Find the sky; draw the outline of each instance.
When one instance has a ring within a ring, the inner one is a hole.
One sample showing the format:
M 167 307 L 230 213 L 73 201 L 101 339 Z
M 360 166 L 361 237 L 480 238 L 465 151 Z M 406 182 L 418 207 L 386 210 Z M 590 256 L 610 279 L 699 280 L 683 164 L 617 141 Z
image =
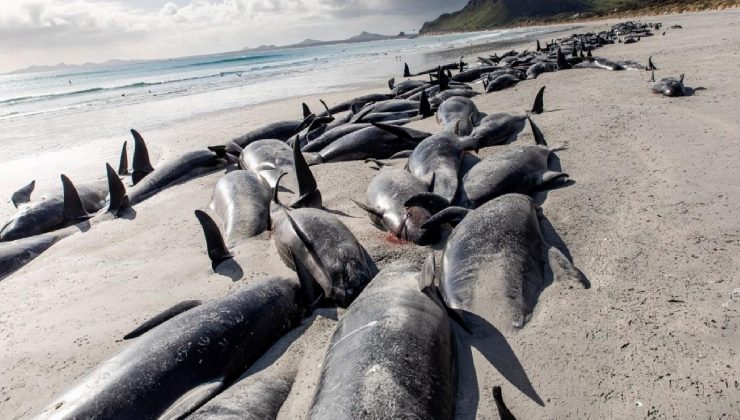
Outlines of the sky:
M 344 39 L 365 30 L 376 33 L 389 34 L 418 31 L 424 21 L 432 20 L 442 13 L 459 10 L 468 0 L 135 0 L 0 0 L 0 74 L 33 65 L 78 64 L 89 62 L 102 62 L 112 59 L 142 59 L 165 58 L 232 51 L 267 44 L 283 45 L 299 42 L 307 38 L 326 40 Z

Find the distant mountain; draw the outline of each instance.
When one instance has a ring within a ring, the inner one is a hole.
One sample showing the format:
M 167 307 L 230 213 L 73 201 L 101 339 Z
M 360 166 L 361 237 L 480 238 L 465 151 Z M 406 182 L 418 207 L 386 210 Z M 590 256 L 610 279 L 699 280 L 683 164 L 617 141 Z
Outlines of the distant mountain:
M 17 74 L 30 73 L 54 71 L 82 71 L 90 69 L 90 70 L 108 66 L 114 66 L 127 63 L 133 63 L 142 62 L 143 60 L 110 60 L 103 63 L 95 63 L 89 62 L 82 64 L 72 64 L 60 63 L 56 65 L 44 66 L 31 66 L 26 68 L 13 71 L 6 74 Z
M 343 40 L 322 41 L 313 39 L 307 39 L 295 44 L 281 46 L 269 45 L 265 45 L 254 48 L 245 48 L 244 51 L 263 51 L 309 47 L 353 43 L 360 43 L 392 39 L 402 39 L 415 37 L 415 35 L 411 36 L 407 36 L 403 32 L 396 36 L 391 36 L 371 33 L 364 31 L 357 35 Z
M 510 26 L 525 22 L 537 22 L 575 17 L 583 18 L 593 16 L 600 16 L 618 12 L 657 9 L 673 7 L 677 10 L 689 10 L 697 8 L 712 8 L 727 3 L 736 3 L 736 0 L 705 0 L 701 2 L 689 0 L 533 0 L 470 0 L 464 8 L 456 12 L 443 14 L 434 21 L 424 23 L 419 33 L 422 34 L 490 29 L 503 26 Z

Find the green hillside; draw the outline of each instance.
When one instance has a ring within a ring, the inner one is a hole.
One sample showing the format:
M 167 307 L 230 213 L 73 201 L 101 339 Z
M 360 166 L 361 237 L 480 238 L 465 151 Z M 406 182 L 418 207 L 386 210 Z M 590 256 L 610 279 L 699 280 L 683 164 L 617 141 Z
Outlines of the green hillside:
M 739 4 L 739 0 L 579 0 L 471 0 L 462 10 L 442 15 L 434 21 L 424 23 L 420 33 L 446 32 L 478 30 L 514 25 L 527 22 L 545 22 L 555 20 L 562 20 L 574 17 L 583 18 L 603 16 L 617 12 L 641 11 L 642 10 L 654 12 L 663 10 L 674 11 L 707 9 Z

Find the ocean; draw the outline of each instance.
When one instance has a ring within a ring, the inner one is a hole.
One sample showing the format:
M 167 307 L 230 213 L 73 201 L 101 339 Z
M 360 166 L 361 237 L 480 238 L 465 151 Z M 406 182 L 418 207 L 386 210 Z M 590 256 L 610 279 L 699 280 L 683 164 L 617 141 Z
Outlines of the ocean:
M 341 90 L 378 81 L 378 89 L 385 87 L 385 80 L 394 75 L 400 81 L 404 62 L 408 62 L 413 70 L 438 64 L 426 62 L 425 55 L 432 52 L 519 38 L 545 29 L 520 29 L 403 39 L 279 50 L 266 52 L 236 52 L 190 57 L 100 65 L 73 71 L 54 71 L 0 75 L 0 145 L 25 143 L 31 148 L 20 151 L 4 150 L 5 159 L 26 156 L 35 150 L 33 146 L 54 139 L 55 143 L 67 145 L 120 136 L 133 127 L 145 131 L 162 127 L 206 114 L 286 98 Z

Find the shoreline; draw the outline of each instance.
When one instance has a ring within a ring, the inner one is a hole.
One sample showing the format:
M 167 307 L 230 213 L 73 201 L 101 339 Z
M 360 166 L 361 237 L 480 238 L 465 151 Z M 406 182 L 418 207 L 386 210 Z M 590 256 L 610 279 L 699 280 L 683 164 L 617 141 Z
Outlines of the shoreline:
M 493 344 L 471 350 L 471 357 L 482 366 L 469 407 L 474 417 L 497 418 L 497 409 L 491 397 L 491 386 L 501 385 L 508 408 L 520 418 L 718 418 L 740 412 L 740 388 L 733 382 L 740 357 L 735 349 L 740 339 L 740 260 L 740 218 L 739 119 L 740 82 L 730 77 L 740 64 L 740 10 L 676 15 L 670 22 L 684 24 L 684 29 L 629 45 L 608 45 L 595 53 L 610 59 L 636 59 L 643 62 L 652 54 L 660 77 L 685 73 L 688 86 L 706 88 L 689 97 L 668 99 L 650 93 L 646 71 L 571 70 L 545 74 L 506 90 L 474 98 L 481 112 L 521 112 L 529 108 L 538 89 L 546 84 L 545 113 L 533 117 L 576 184 L 550 192 L 542 208 L 545 216 L 593 287 L 587 291 L 553 283 L 542 292 L 529 325 L 517 332 L 502 333 L 496 345 L 506 345 L 510 353 L 502 354 Z M 0 352 L 0 418 L 28 418 L 79 377 L 126 345 L 120 337 L 153 315 L 186 299 L 215 299 L 256 278 L 292 274 L 279 259 L 269 234 L 234 249 L 245 276 L 239 282 L 213 273 L 193 210 L 207 208 L 215 184 L 225 171 L 218 171 L 172 187 L 137 206 L 135 219 L 108 221 L 66 238 L 0 283 L 0 335 L 5 351 Z M 319 96 L 332 103 L 364 93 L 388 90 L 383 80 L 377 86 L 287 99 L 215 113 L 144 134 L 154 162 L 231 138 L 268 122 L 299 117 L 302 100 L 320 110 Z M 378 173 L 360 161 L 312 166 L 325 206 L 336 212 L 380 266 L 399 260 L 421 265 L 429 248 L 389 241 L 350 200 L 364 201 L 368 182 Z M 93 170 L 102 172 L 104 162 L 117 163 L 121 143 L 131 137 L 124 133 L 113 141 L 98 144 L 81 158 L 81 150 L 54 153 L 56 160 L 18 163 L 22 177 L 0 164 L 0 194 L 26 183 L 25 174 L 50 173 L 46 181 L 58 183 L 58 167 L 70 169 L 72 180 L 90 178 Z M 290 396 L 292 413 L 304 413 L 312 397 L 331 324 L 317 332 L 325 339 L 304 351 L 305 361 Z M 542 401 L 542 406 L 517 390 L 523 374 Z M 408 127 L 435 133 L 441 129 L 433 118 L 411 123 Z M 500 370 L 488 360 L 515 362 L 522 371 Z M 480 158 L 499 153 L 505 146 L 481 149 Z M 532 142 L 528 128 L 513 145 Z M 5 201 L 0 216 L 15 210 Z

